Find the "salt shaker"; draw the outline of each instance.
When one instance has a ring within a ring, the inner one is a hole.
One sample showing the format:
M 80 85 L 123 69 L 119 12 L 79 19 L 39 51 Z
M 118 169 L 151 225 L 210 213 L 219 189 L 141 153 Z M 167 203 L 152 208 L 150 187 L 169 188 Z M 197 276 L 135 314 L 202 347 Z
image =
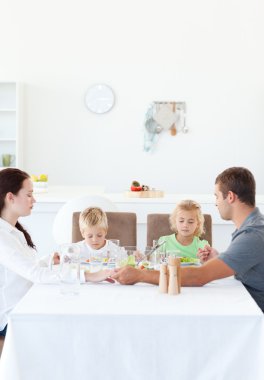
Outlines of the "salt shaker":
M 159 288 L 160 293 L 167 293 L 168 291 L 168 283 L 167 268 L 167 264 L 161 264 L 160 267 Z
M 168 293 L 168 294 L 173 295 L 179 294 L 180 293 L 179 289 L 178 276 L 177 268 L 178 264 L 178 259 L 170 256 L 168 259 L 169 276 Z

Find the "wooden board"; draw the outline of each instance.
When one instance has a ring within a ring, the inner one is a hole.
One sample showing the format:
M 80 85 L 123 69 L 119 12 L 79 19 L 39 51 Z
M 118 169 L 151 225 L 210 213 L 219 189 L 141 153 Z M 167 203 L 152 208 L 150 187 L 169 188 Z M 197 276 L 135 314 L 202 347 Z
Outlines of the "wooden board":
M 148 190 L 146 191 L 127 191 L 125 192 L 125 196 L 135 198 L 159 198 L 164 197 L 164 191 L 156 190 Z

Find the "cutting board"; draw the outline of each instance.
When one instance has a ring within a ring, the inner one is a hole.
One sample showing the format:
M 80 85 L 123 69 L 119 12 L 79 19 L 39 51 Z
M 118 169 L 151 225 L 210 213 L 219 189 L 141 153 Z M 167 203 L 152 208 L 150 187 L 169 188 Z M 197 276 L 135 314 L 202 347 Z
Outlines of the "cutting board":
M 159 198 L 164 197 L 164 191 L 158 190 L 148 190 L 146 191 L 127 191 L 125 192 L 125 196 L 133 198 Z

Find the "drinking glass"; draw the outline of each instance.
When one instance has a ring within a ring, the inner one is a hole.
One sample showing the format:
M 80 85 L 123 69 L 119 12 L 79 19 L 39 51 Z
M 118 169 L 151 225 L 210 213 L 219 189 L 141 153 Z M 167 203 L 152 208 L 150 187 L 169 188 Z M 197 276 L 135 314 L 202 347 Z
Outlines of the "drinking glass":
M 144 256 L 142 262 L 141 260 L 141 265 L 146 268 L 148 269 L 159 269 L 159 256 L 158 256 L 156 251 L 153 252 L 153 247 L 147 246 L 146 247 L 144 251 Z M 158 263 L 157 261 L 158 259 Z M 158 265 L 158 268 L 157 267 Z
M 79 261 L 80 253 L 80 247 L 75 244 L 62 244 L 59 249 L 60 259 L 60 290 L 62 294 L 67 294 L 74 295 L 79 294 L 80 288 L 80 259 Z
M 58 247 L 57 246 L 49 256 L 48 261 L 48 266 L 51 271 L 57 270 L 58 269 L 59 271 L 60 265 L 60 252 L 59 254 L 60 248 Z M 54 255 L 56 255 L 56 260 L 54 256 Z
M 128 256 L 133 255 L 134 255 L 137 250 L 136 246 L 124 246 L 124 248 L 126 251 Z
M 97 272 L 101 270 L 103 266 L 103 253 L 101 252 L 94 252 L 91 254 L 90 261 L 90 272 L 92 273 Z
M 118 246 L 120 246 L 120 240 L 118 239 L 109 239 L 109 241 L 110 241 L 114 244 Z
M 152 264 L 154 269 L 159 270 L 160 268 L 160 264 L 166 262 L 166 256 L 165 249 L 165 245 L 163 244 L 154 251 L 156 252 L 153 252 L 151 259 Z M 160 243 L 158 238 L 157 240 L 153 240 L 153 248 L 157 246 Z
M 119 247 L 120 241 L 117 239 L 109 239 L 113 244 L 110 245 L 107 254 L 108 258 L 107 265 L 108 268 L 115 268 L 117 262 L 120 249 L 120 245 Z
M 117 254 L 116 263 L 116 267 L 119 268 L 124 266 L 127 265 L 128 261 L 128 257 L 127 252 L 124 247 L 120 247 L 120 248 Z
M 159 270 L 160 268 L 161 260 L 161 256 L 159 251 L 157 250 L 153 252 L 152 252 L 149 258 L 149 263 L 150 269 Z
M 170 250 L 166 251 L 166 256 L 169 257 L 169 256 L 176 257 L 181 257 L 182 255 L 180 250 L 176 249 L 172 250 Z
M 134 267 L 136 266 L 136 262 L 138 261 L 138 256 L 140 253 L 137 249 L 137 247 L 135 246 L 124 246 L 125 251 L 126 249 L 127 257 L 127 265 Z

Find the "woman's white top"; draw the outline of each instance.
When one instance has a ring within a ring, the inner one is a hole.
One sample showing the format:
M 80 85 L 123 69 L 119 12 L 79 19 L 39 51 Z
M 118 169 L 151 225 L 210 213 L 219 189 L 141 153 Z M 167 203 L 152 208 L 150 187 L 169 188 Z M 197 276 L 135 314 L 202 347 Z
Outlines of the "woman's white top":
M 38 259 L 36 251 L 27 245 L 27 243 L 23 233 L 13 226 L 1 218 L 0 219 L 0 330 L 3 330 L 7 323 L 8 315 L 14 307 L 26 293 L 32 285 L 34 283 L 50 283 L 59 282 L 58 272 L 52 272 L 48 267 L 49 256 L 40 260 Z

